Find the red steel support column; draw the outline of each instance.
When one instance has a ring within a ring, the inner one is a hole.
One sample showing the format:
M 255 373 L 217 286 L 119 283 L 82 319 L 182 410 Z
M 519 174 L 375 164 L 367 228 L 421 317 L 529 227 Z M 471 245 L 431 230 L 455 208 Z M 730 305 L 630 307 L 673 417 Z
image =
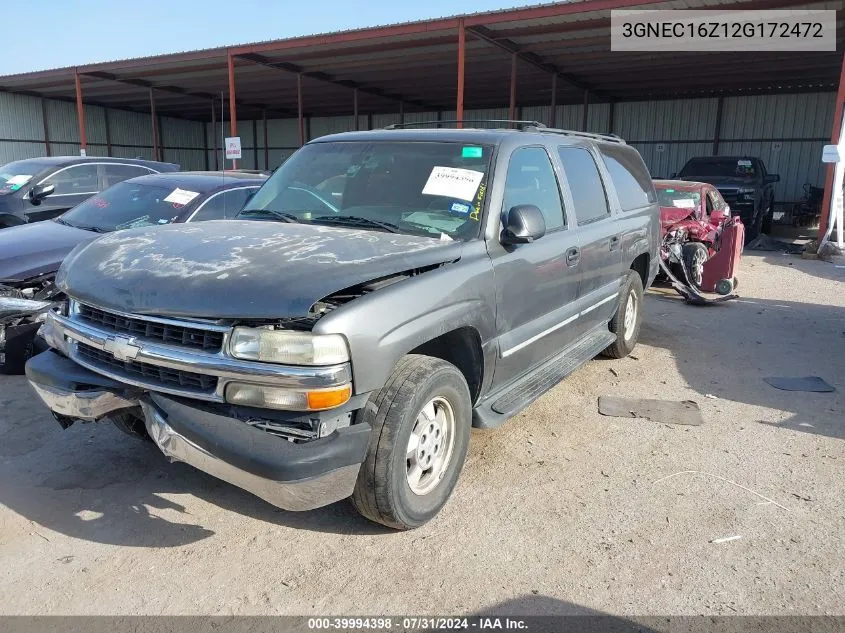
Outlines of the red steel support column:
M 359 131 L 359 110 L 358 91 L 357 87 L 353 89 L 353 101 L 354 131 Z
M 78 70 L 75 70 L 74 75 L 75 81 L 76 101 L 81 151 L 87 154 L 87 144 L 84 107 L 82 97 L 82 87 Z
M 584 89 L 584 97 L 582 113 L 582 131 L 587 131 L 588 123 L 589 96 L 589 91 Z
M 299 145 L 301 146 L 305 144 L 305 133 L 303 115 L 303 105 L 302 82 L 302 73 L 297 73 L 297 95 L 298 117 Z
M 219 169 L 218 144 L 216 121 L 216 109 L 214 100 L 211 103 L 211 134 L 213 139 L 214 161 L 214 167 L 215 171 Z
M 230 123 L 230 134 L 233 138 L 237 136 L 237 123 L 236 102 L 235 79 L 234 56 L 229 52 L 227 57 L 228 65 L 229 97 Z M 233 169 L 237 169 L 237 160 L 233 160 Z M 224 159 L 224 170 L 225 168 L 225 157 Z
M 838 144 L 840 139 L 843 114 L 845 111 L 845 55 L 843 55 L 842 65 L 834 114 L 833 128 L 830 144 Z M 822 210 L 817 237 L 820 243 L 826 232 L 828 224 L 834 179 L 834 164 L 827 164 Z
M 517 54 L 512 53 L 511 65 L 510 86 L 509 111 L 508 117 L 510 121 L 515 119 L 516 103 L 516 70 Z
M 553 74 L 552 77 L 551 96 L 550 105 L 550 113 L 548 119 L 548 123 L 549 127 L 555 127 L 556 123 L 556 107 L 557 85 L 557 74 Z
M 153 155 L 155 161 L 161 161 L 159 143 L 159 135 L 156 112 L 156 106 L 155 102 L 154 91 L 152 87 L 150 87 L 149 92 L 150 103 L 151 131 L 152 135 Z
M 459 19 L 458 34 L 458 50 L 457 89 L 456 112 L 457 128 L 460 130 L 463 126 L 462 122 L 464 117 L 464 94 L 465 72 L 466 35 L 463 18 Z

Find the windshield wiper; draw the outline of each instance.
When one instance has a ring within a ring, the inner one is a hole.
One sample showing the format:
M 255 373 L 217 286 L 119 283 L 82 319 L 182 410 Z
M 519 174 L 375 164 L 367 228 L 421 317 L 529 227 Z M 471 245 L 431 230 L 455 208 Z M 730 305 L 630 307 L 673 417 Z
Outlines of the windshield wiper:
M 358 216 L 347 216 L 340 215 L 336 216 L 322 216 L 312 219 L 313 223 L 337 224 L 351 226 L 378 228 L 391 233 L 396 233 L 400 232 L 397 225 L 389 223 Z
M 93 232 L 98 233 L 106 233 L 111 232 L 100 227 L 92 226 L 88 226 L 68 225 L 79 229 Z
M 241 212 L 239 216 L 258 215 L 262 214 L 271 216 L 274 218 L 284 222 L 295 223 L 301 221 L 295 214 L 269 209 L 249 209 Z

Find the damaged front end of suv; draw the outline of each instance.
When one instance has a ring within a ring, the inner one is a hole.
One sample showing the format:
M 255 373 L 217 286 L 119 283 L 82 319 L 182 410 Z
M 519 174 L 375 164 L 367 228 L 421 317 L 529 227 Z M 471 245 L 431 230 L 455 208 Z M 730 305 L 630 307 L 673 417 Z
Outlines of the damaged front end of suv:
M 48 311 L 61 303 L 62 294 L 55 286 L 52 274 L 24 281 L 14 280 L 0 280 L 0 373 L 16 374 L 23 372 L 25 363 L 29 358 L 46 347 L 35 335 L 45 320 Z

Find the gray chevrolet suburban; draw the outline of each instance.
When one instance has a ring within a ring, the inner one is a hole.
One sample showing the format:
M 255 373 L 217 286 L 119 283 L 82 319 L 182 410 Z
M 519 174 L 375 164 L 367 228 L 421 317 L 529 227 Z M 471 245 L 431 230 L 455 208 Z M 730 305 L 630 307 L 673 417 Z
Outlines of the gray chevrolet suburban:
M 325 136 L 305 145 L 281 166 L 233 220 L 133 229 L 105 236 L 72 251 L 58 273 L 57 284 L 69 299 L 63 308 L 50 312 L 41 332 L 51 349 L 30 359 L 25 369 L 30 383 L 64 428 L 77 421 L 110 420 L 127 433 L 151 439 L 169 459 L 183 462 L 243 488 L 285 510 L 307 510 L 348 498 L 369 519 L 397 529 L 415 528 L 434 517 L 449 498 L 464 464 L 471 427 L 496 428 L 597 354 L 624 357 L 635 347 L 641 325 L 643 295 L 658 269 L 659 223 L 654 187 L 639 153 L 615 136 L 550 129 L 533 122 L 514 122 L 516 129 L 390 129 Z

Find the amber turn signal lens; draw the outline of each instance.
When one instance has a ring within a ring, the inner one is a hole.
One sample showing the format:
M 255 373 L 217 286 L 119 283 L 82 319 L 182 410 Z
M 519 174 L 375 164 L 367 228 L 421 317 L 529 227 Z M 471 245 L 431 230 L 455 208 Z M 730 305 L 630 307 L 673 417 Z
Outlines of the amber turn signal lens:
M 321 410 L 333 408 L 341 405 L 347 402 L 351 396 L 351 385 L 344 385 L 346 386 L 331 389 L 307 392 L 308 410 Z

